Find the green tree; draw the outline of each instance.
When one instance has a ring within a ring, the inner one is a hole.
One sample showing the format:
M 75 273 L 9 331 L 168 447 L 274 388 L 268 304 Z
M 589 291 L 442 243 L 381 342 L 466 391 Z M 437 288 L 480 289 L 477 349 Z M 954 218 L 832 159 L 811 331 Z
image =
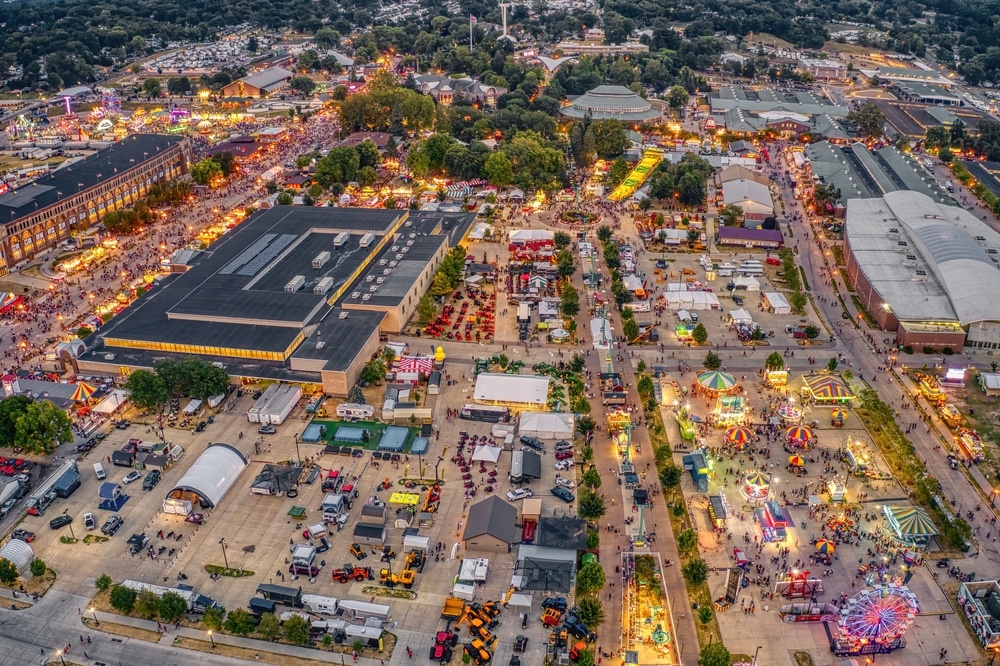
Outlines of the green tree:
M 115 585 L 111 590 L 109 597 L 109 601 L 112 607 L 121 612 L 126 614 L 131 613 L 135 605 L 137 595 L 135 591 L 129 588 L 119 585 Z
M 485 176 L 490 183 L 498 187 L 505 187 L 511 184 L 514 178 L 514 173 L 512 164 L 507 155 L 503 152 L 492 152 L 486 160 L 483 169 Z
M 712 620 L 714 616 L 713 611 L 711 606 L 707 605 L 702 605 L 698 610 L 698 615 L 700 622 L 705 625 L 709 624 Z
M 310 629 L 310 622 L 298 614 L 285 621 L 283 626 L 286 639 L 293 644 L 301 646 L 307 645 L 310 641 L 309 633 Z
M 575 430 L 586 438 L 589 438 L 596 429 L 597 424 L 593 418 L 588 416 L 582 416 L 577 418 L 575 424 Z M 578 369 L 576 372 L 580 372 Z
M 205 626 L 214 631 L 218 631 L 222 629 L 225 610 L 222 608 L 212 606 L 207 608 L 206 608 L 203 619 Z
M 228 613 L 222 627 L 228 632 L 240 636 L 245 636 L 255 629 L 255 625 L 253 619 L 249 611 L 243 608 L 235 608 Z
M 357 177 L 357 181 L 361 187 L 369 187 L 375 184 L 377 180 L 377 174 L 374 168 L 370 166 L 364 166 L 358 172 Z
M 593 650 L 585 649 L 578 654 L 577 661 L 577 666 L 595 666 L 595 659 Z
M 15 427 L 14 445 L 22 447 L 26 453 L 33 455 L 41 454 L 49 455 L 62 442 L 73 441 L 72 422 L 67 413 L 49 401 L 31 402 L 16 418 Z
M 682 566 L 682 574 L 686 582 L 691 586 L 697 586 L 705 582 L 707 578 L 708 567 L 704 560 L 697 558 L 689 561 Z
M 718 210 L 718 216 L 723 225 L 727 227 L 738 226 L 739 223 L 744 213 L 742 207 L 734 204 L 726 205 Z
M 382 162 L 382 157 L 375 143 L 371 139 L 366 139 L 354 146 L 354 150 L 358 153 L 359 159 L 359 168 L 369 167 L 378 168 Z
M 580 517 L 586 520 L 592 521 L 596 521 L 602 517 L 606 512 L 606 503 L 603 496 L 591 491 L 585 491 L 579 495 L 579 507 L 578 512 Z
M 819 336 L 820 330 L 816 325 L 810 324 L 805 327 L 804 332 L 807 338 L 811 340 Z
M 30 569 L 32 576 L 37 577 L 44 576 L 48 568 L 45 562 L 39 558 L 35 557 L 32 561 L 30 565 Z
M 578 601 L 577 616 L 580 621 L 587 627 L 592 630 L 600 626 L 605 621 L 605 612 L 602 604 L 596 597 L 586 597 Z
M 101 592 L 105 592 L 110 589 L 113 584 L 112 578 L 107 574 L 103 574 L 96 579 L 95 584 L 96 588 Z
M 590 467 L 582 474 L 581 483 L 592 490 L 592 491 L 600 487 L 602 483 L 601 475 L 594 467 Z
M 577 576 L 576 590 L 578 596 L 585 596 L 593 594 L 601 590 L 606 585 L 606 576 L 603 567 L 599 562 L 591 561 L 579 569 Z
M 279 193 L 276 199 L 276 204 L 280 206 L 289 206 L 294 203 L 294 199 L 292 195 L 288 191 Z
M 0 582 L 9 585 L 15 582 L 19 575 L 18 568 L 13 563 L 6 559 L 0 559 Z
M 336 49 L 339 45 L 341 37 L 340 33 L 333 29 L 328 27 L 324 27 L 316 31 L 313 36 L 313 41 L 319 49 L 327 50 Z
M 607 243 L 611 239 L 613 235 L 613 231 L 608 225 L 603 225 L 597 228 L 597 236 L 599 240 L 603 243 Z
M 864 102 L 857 109 L 853 110 L 848 114 L 847 119 L 857 130 L 859 135 L 865 138 L 878 139 L 884 134 L 884 128 L 886 121 L 884 113 L 880 110 L 878 106 L 871 102 Z
M 147 620 L 152 619 L 157 616 L 159 609 L 160 597 L 151 591 L 147 590 L 143 590 L 138 593 L 136 600 L 136 610 L 140 616 Z
M 607 159 L 615 158 L 621 155 L 630 147 L 631 143 L 621 122 L 614 119 L 605 119 L 593 122 L 587 130 L 592 133 L 594 141 L 594 148 L 598 156 Z
M 18 418 L 25 413 L 29 405 L 33 402 L 29 397 L 22 395 L 13 395 L 0 400 L 0 447 L 11 447 L 15 446 L 16 431 L 16 423 Z
M 619 185 L 627 176 L 630 170 L 628 165 L 624 158 L 618 157 L 613 162 L 608 172 L 608 182 L 613 186 Z
M 432 296 L 426 294 L 418 301 L 417 310 L 418 321 L 423 324 L 432 320 L 435 316 L 437 312 L 437 307 Z
M 828 361 L 827 366 L 828 371 L 833 372 L 835 371 L 838 365 L 837 357 L 833 357 Z
M 652 397 L 655 387 L 652 378 L 647 374 L 642 374 L 637 383 L 637 389 L 640 395 L 645 398 Z
M 728 649 L 721 643 L 713 643 L 704 646 L 701 650 L 698 661 L 698 666 L 730 666 L 732 663 L 732 657 Z
M 567 249 L 561 249 L 557 254 L 557 265 L 559 277 L 566 278 L 572 276 L 576 269 L 576 266 L 574 256 Z
M 571 238 L 569 234 L 563 231 L 558 231 L 554 233 L 553 240 L 555 247 L 562 250 L 568 247 L 571 242 Z
M 942 125 L 934 125 L 927 128 L 925 135 L 925 148 L 929 150 L 937 149 L 950 144 L 950 135 L 948 129 Z
M 82 326 L 77 330 L 76 334 L 79 339 L 83 340 L 90 336 L 94 332 L 92 328 L 87 326 Z
M 695 327 L 692 332 L 692 336 L 695 342 L 700 345 L 704 344 L 708 338 L 708 333 L 706 328 L 703 323 L 698 323 Z
M 147 370 L 139 369 L 131 373 L 125 383 L 125 389 L 129 395 L 130 401 L 137 407 L 141 409 L 151 409 L 163 405 L 169 397 L 165 381 L 154 372 Z
M 309 95 L 317 86 L 316 82 L 311 78 L 307 76 L 296 76 L 289 80 L 288 85 L 289 88 L 304 95 Z
M 704 358 L 702 365 L 708 370 L 717 370 L 722 364 L 722 360 L 720 356 L 714 352 L 709 351 Z
M 179 618 L 185 614 L 188 609 L 187 601 L 177 593 L 168 591 L 164 593 L 160 599 L 158 608 L 160 617 L 166 622 L 171 622 Z
M 219 163 L 209 158 L 205 158 L 191 166 L 191 176 L 193 181 L 200 185 L 206 186 L 223 177 L 222 169 Z
M 662 485 L 666 488 L 676 488 L 680 483 L 682 478 L 683 472 L 682 468 L 675 465 L 672 462 L 663 467 L 659 474 L 659 478 Z M 669 447 L 664 446 L 657 451 L 666 450 L 669 454 Z
M 766 370 L 781 370 L 784 366 L 783 356 L 778 352 L 773 352 L 766 358 L 764 366 Z
M 675 85 L 670 88 L 665 97 L 669 107 L 675 111 L 681 108 L 688 103 L 689 97 L 689 92 L 683 85 Z
M 624 319 L 622 326 L 624 335 L 627 341 L 631 343 L 639 337 L 640 331 L 638 324 L 634 319 Z
M 577 291 L 567 280 L 562 289 L 562 294 L 561 309 L 564 315 L 568 317 L 574 317 L 580 310 L 579 296 Z
M 678 185 L 678 198 L 681 203 L 688 206 L 696 206 L 702 204 L 705 198 L 707 190 L 705 178 L 690 172 L 684 174 L 681 178 Z
M 677 537 L 677 544 L 678 550 L 682 553 L 689 553 L 695 549 L 697 545 L 697 533 L 692 529 L 688 528 L 680 532 Z
M 159 97 L 161 93 L 161 84 L 159 80 L 154 78 L 148 78 L 143 82 L 142 89 L 145 94 L 151 99 L 155 99 Z
M 257 634 L 267 641 L 273 641 L 280 636 L 282 632 L 281 628 L 281 624 L 277 616 L 273 613 L 263 613 L 260 618 L 260 621 L 255 630 Z
M 942 163 L 947 164 L 951 163 L 953 159 L 953 154 L 950 148 L 946 146 L 941 147 L 938 153 L 938 157 Z
M 363 368 L 360 374 L 361 380 L 370 384 L 374 384 L 384 379 L 387 371 L 384 363 L 381 358 L 377 358 L 368 362 Z

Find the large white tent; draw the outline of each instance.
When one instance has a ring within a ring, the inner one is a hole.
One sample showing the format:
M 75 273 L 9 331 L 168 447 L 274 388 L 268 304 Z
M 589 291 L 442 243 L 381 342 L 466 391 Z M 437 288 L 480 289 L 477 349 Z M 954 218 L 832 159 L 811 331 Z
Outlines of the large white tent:
M 733 281 L 734 286 L 738 289 L 744 289 L 749 292 L 760 292 L 760 282 L 755 277 L 749 276 L 738 276 Z
M 738 324 L 751 325 L 753 321 L 751 314 L 742 308 L 736 310 L 730 311 L 729 315 L 733 323 Z
M 531 412 L 522 415 L 519 428 L 520 435 L 532 436 L 542 439 L 555 439 L 572 438 L 574 430 L 574 419 L 572 414 L 549 412 Z
M 536 229 L 515 229 L 510 232 L 509 237 L 510 242 L 515 244 L 524 243 L 531 241 L 553 240 L 554 236 L 554 232 L 550 230 Z
M 28 543 L 20 539 L 10 539 L 0 550 L 0 559 L 6 560 L 15 566 L 20 574 L 23 574 L 29 570 L 31 562 L 34 560 L 34 555 L 33 550 Z
M 193 464 L 167 495 L 168 499 L 181 497 L 185 494 L 193 493 L 202 501 L 215 508 L 248 464 L 248 462 L 241 452 L 229 445 L 220 443 L 209 446 Z
M 773 309 L 774 314 L 783 315 L 787 315 L 791 313 L 791 307 L 784 295 L 778 292 L 768 292 L 763 295 L 766 307 Z
M 718 309 L 720 305 L 718 298 L 713 292 L 695 291 L 688 291 L 684 292 L 666 292 L 664 296 L 667 302 L 668 308 L 675 310 L 684 309 L 689 310 L 701 310 Z
M 484 445 L 477 446 L 472 456 L 472 461 L 496 463 L 499 459 L 502 450 L 500 447 L 496 447 Z
M 608 349 L 614 340 L 614 335 L 610 324 L 606 318 L 596 318 L 591 320 L 590 325 L 594 349 Z
M 112 414 L 128 402 L 128 395 L 126 391 L 122 389 L 114 389 L 97 405 L 93 408 L 93 412 L 101 414 Z
M 473 399 L 481 404 L 526 405 L 534 407 L 544 406 L 548 395 L 549 377 L 538 375 L 521 375 L 502 373 L 482 373 L 477 376 Z

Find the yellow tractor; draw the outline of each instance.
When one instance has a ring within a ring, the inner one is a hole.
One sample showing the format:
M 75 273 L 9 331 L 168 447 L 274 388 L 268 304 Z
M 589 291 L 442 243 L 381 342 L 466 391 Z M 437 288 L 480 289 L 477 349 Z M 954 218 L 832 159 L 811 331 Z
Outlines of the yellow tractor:
M 379 582 L 384 585 L 389 587 L 393 587 L 397 585 L 402 585 L 408 589 L 412 587 L 415 579 L 415 573 L 413 570 L 405 569 L 398 574 L 394 574 L 389 568 L 381 568 L 379 576 Z

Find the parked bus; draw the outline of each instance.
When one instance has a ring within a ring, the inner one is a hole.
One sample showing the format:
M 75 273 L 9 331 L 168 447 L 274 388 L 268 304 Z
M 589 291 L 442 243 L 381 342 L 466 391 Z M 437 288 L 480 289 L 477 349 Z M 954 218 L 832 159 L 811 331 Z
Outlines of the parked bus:
M 487 422 L 495 423 L 508 421 L 510 417 L 510 412 L 509 408 L 504 407 L 464 404 L 461 409 L 460 414 L 460 418 L 467 420 Z

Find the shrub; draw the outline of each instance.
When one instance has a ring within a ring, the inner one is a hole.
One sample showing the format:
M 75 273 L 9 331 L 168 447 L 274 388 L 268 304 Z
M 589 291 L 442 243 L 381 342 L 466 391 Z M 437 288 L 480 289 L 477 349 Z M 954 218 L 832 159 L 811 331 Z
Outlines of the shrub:
M 19 575 L 19 572 L 16 566 L 8 560 L 4 559 L 0 559 L 0 582 L 7 584 L 11 584 L 16 581 Z
M 131 612 L 135 605 L 136 599 L 136 592 L 129 588 L 119 585 L 115 585 L 111 590 L 109 601 L 112 607 L 121 612 L 126 614 Z
M 34 558 L 30 565 L 30 569 L 32 576 L 39 577 L 43 576 L 47 570 L 47 566 L 44 561 L 38 558 Z
M 113 581 L 111 577 L 107 574 L 103 574 L 95 580 L 95 585 L 99 591 L 104 592 L 111 588 Z

